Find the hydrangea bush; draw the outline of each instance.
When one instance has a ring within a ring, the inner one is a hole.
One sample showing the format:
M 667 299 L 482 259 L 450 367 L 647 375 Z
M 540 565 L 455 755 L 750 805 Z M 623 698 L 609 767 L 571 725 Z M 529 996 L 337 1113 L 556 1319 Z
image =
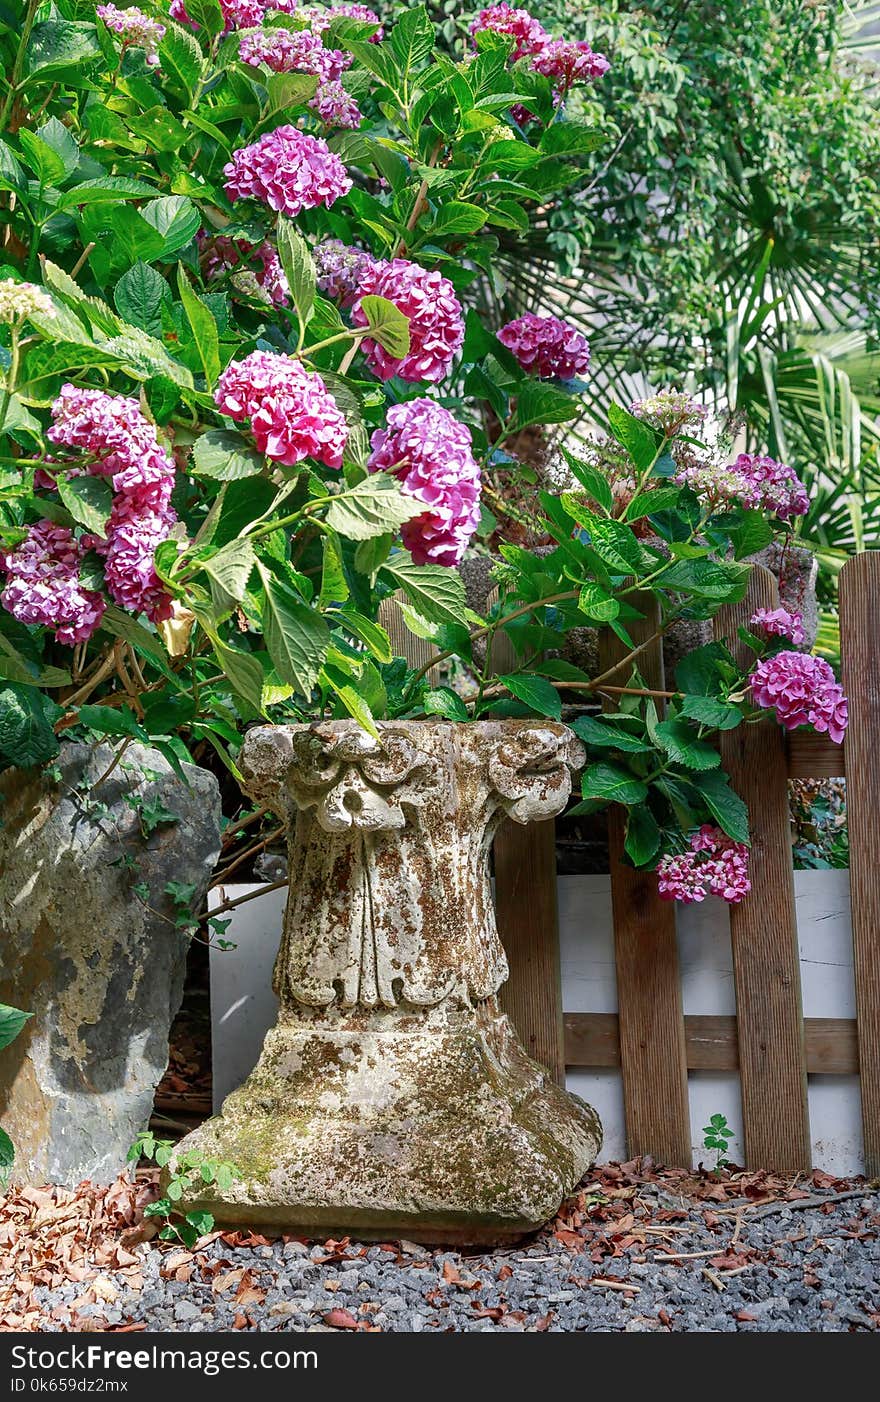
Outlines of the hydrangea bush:
M 792 469 L 764 455 L 726 456 L 713 446 L 702 406 L 675 390 L 608 412 L 609 435 L 581 460 L 566 452 L 567 486 L 540 492 L 541 529 L 555 544 L 540 553 L 505 544 L 495 571 L 499 597 L 485 618 L 470 610 L 456 565 L 494 526 L 481 498 L 487 469 L 518 470 L 509 448 L 523 430 L 575 418 L 590 363 L 586 339 L 557 317 L 528 315 L 494 326 L 477 312 L 501 231 L 525 233 L 548 200 L 588 179 L 604 132 L 566 112 L 572 88 L 602 80 L 609 60 L 504 3 L 481 12 L 458 59 L 439 49 L 425 9 L 406 7 L 389 27 L 364 5 L 298 6 L 295 0 L 178 0 L 141 9 L 30 1 L 5 45 L 9 77 L 0 114 L 0 185 L 6 266 L 0 270 L 4 384 L 0 408 L 0 762 L 33 765 L 52 760 L 62 733 L 151 741 L 177 766 L 195 743 L 209 743 L 235 775 L 240 734 L 249 723 L 351 716 L 371 732 L 382 717 L 561 716 L 602 701 L 607 710 L 571 721 L 587 748 L 582 805 L 624 804 L 629 814 L 625 851 L 635 865 L 658 867 L 661 893 L 683 900 L 746 895 L 748 818 L 720 768 L 716 733 L 772 714 L 785 727 L 807 724 L 842 739 L 847 704 L 827 665 L 800 653 L 802 621 L 782 610 L 762 610 L 742 636 L 756 660 L 745 670 L 722 642 L 697 649 L 678 666 L 675 693 L 657 696 L 643 682 L 631 633 L 647 590 L 659 601 L 662 633 L 679 619 L 705 619 L 746 592 L 750 556 L 807 509 L 806 494 Z M 624 659 L 597 678 L 561 658 L 568 630 L 592 626 L 614 631 Z M 395 655 L 383 620 L 390 598 L 410 633 L 435 645 L 441 682 Z M 502 677 L 490 672 L 491 641 L 504 632 L 517 660 Z

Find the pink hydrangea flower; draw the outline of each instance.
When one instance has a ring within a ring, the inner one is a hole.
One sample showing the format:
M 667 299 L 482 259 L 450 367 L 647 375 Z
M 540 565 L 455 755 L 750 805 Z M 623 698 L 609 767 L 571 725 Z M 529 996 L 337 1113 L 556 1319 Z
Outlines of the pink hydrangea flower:
M 365 273 L 361 290 L 363 294 L 379 295 L 394 303 L 409 320 L 410 350 L 402 359 L 396 359 L 370 338 L 365 338 L 363 345 L 370 368 L 384 381 L 396 376 L 408 381 L 438 381 L 448 373 L 455 355 L 464 341 L 464 323 L 462 309 L 451 283 L 437 271 L 429 271 L 404 259 L 376 262 Z M 352 318 L 355 325 L 367 325 L 367 320 L 358 300 L 353 309 Z
M 238 268 L 254 272 L 256 283 L 273 303 L 281 305 L 289 301 L 289 287 L 277 251 L 267 242 L 257 245 L 248 244 L 245 240 L 236 240 L 223 236 L 208 238 L 201 233 L 198 239 L 202 254 L 202 266 L 205 277 L 210 280 L 229 270 Z M 255 259 L 259 266 L 253 270 L 247 267 L 249 259 Z
M 848 702 L 829 664 L 822 659 L 794 651 L 784 650 L 759 662 L 750 676 L 749 681 L 754 703 L 761 708 L 774 711 L 778 721 L 787 731 L 808 724 L 820 732 L 827 732 L 835 743 L 842 743 L 848 723 Z
M 298 0 L 268 0 L 268 4 L 260 0 L 219 0 L 225 20 L 225 32 L 237 29 L 247 29 L 261 26 L 267 13 L 274 11 L 291 14 L 298 10 Z M 186 11 L 185 0 L 171 0 L 169 11 L 171 18 L 179 22 L 199 28 Z
M 169 507 L 156 509 L 124 493 L 116 496 L 107 530 L 107 542 L 95 542 L 95 547 L 105 558 L 105 580 L 108 592 L 117 604 L 135 614 L 144 613 L 156 624 L 172 616 L 173 602 L 156 574 L 154 563 L 154 553 L 157 546 L 167 539 L 177 516 Z
M 322 83 L 336 82 L 353 61 L 353 56 L 342 51 L 325 48 L 319 35 L 310 29 L 295 31 L 282 28 L 243 33 L 239 41 L 239 55 L 242 61 L 256 67 L 263 63 L 275 72 L 298 71 L 317 76 Z
M 805 514 L 809 509 L 809 499 L 806 489 L 792 468 L 766 455 L 742 453 L 738 456 L 733 466 L 734 471 L 743 481 L 742 499 L 745 505 L 773 512 L 780 520 L 788 520 L 793 516 Z
M 602 76 L 611 66 L 605 55 L 594 52 L 586 41 L 570 41 L 559 39 L 550 39 L 532 56 L 532 67 L 538 72 L 556 81 L 560 93 L 563 97 L 574 84 L 585 83 Z
M 743 844 L 735 842 L 714 825 L 704 824 L 690 839 L 688 852 L 665 856 L 657 866 L 659 896 L 664 899 L 673 899 L 685 904 L 701 902 L 707 894 L 715 895 L 730 904 L 738 904 L 750 891 L 748 848 Z
M 315 265 L 318 289 L 328 298 L 338 302 L 344 308 L 352 305 L 361 291 L 365 276 L 374 267 L 375 261 L 371 254 L 354 246 L 347 246 L 339 239 L 329 238 L 318 243 L 313 250 L 313 260 Z
M 417 564 L 457 565 L 480 521 L 480 470 L 473 456 L 470 431 L 440 404 L 423 398 L 392 406 L 388 412 L 386 429 L 376 429 L 371 438 L 370 471 L 387 471 L 399 479 L 405 491 L 427 505 L 428 510 L 403 525 L 400 537 Z
M 264 135 L 250 145 L 235 151 L 231 160 L 224 168 L 226 192 L 230 199 L 253 198 L 275 211 L 294 217 L 305 210 L 324 205 L 328 207 L 351 189 L 352 183 L 341 160 L 332 152 L 324 141 L 300 131 L 291 125 L 284 125 Z
M 798 612 L 791 612 L 781 607 L 774 610 L 760 608 L 750 619 L 750 627 L 764 633 L 768 637 L 779 637 L 787 640 L 800 647 L 805 641 L 802 613 Z
M 114 491 L 136 499 L 138 503 L 162 510 L 167 506 L 174 484 L 174 465 L 158 440 L 155 427 L 144 417 L 136 400 L 65 383 L 52 407 L 53 423 L 47 433 L 48 440 L 58 445 L 83 449 L 91 460 L 85 465 L 91 474 L 110 477 Z
M 320 84 L 314 96 L 308 103 L 309 107 L 316 111 L 322 122 L 327 126 L 345 129 L 358 129 L 363 119 L 362 114 L 355 99 L 338 80 Z
M 550 36 L 537 19 L 524 9 L 517 9 L 504 2 L 482 9 L 470 26 L 472 36 L 484 31 L 510 35 L 516 40 L 511 55 L 514 60 L 538 53 L 550 40 Z
M 343 17 L 374 24 L 377 28 L 369 37 L 369 42 L 378 43 L 384 39 L 384 33 L 379 16 L 367 6 L 357 3 L 340 3 L 318 10 L 310 8 L 299 9 L 300 16 L 307 20 L 314 31 L 320 33 L 327 29 L 334 18 Z
M 70 529 L 47 520 L 42 520 L 29 527 L 27 538 L 12 551 L 0 556 L 0 568 L 7 574 L 7 583 L 0 596 L 0 602 L 11 615 L 26 625 L 53 628 L 57 642 L 71 646 L 89 639 L 99 625 L 106 606 L 100 594 L 83 588 L 79 582 L 79 570 L 84 550 L 82 544 L 76 541 Z
M 503 326 L 498 334 L 498 340 L 511 351 L 524 370 L 541 378 L 571 379 L 586 372 L 590 362 L 589 343 L 574 327 L 552 315 L 542 316 L 529 312 Z
M 121 37 L 123 49 L 133 47 L 141 48 L 145 52 L 147 66 L 158 69 L 159 63 L 158 47 L 166 32 L 166 27 L 137 8 L 118 9 L 113 3 L 96 6 L 96 14 L 106 26 Z
M 219 410 L 236 421 L 249 419 L 258 450 L 274 460 L 292 466 L 309 456 L 333 468 L 341 467 L 348 431 L 344 416 L 319 375 L 308 371 L 292 357 L 257 350 L 243 360 L 231 362 L 220 376 L 214 396 Z

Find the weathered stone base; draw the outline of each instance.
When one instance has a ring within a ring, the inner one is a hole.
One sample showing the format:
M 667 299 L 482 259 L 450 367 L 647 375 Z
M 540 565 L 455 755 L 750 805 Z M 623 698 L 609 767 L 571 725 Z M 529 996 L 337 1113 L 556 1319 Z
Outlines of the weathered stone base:
M 220 1114 L 184 1139 L 178 1150 L 194 1149 L 234 1164 L 242 1174 L 226 1193 L 211 1189 L 185 1206 L 209 1209 L 219 1222 L 328 1234 L 347 1230 L 362 1237 L 407 1237 L 426 1242 L 482 1243 L 520 1237 L 549 1219 L 595 1159 L 602 1130 L 594 1110 L 547 1079 L 546 1073 L 527 1056 L 493 997 L 477 1006 L 347 1013 L 341 1010 L 302 1011 L 295 1024 L 283 1024 L 269 1033 L 260 1062 L 244 1086 L 227 1099 Z

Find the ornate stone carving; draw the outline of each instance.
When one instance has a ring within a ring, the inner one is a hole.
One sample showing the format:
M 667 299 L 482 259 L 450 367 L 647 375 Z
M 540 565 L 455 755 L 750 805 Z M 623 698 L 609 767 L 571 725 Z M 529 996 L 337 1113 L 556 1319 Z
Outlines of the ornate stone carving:
M 562 725 L 513 721 L 456 725 L 443 721 L 381 723 L 378 741 L 351 721 L 251 731 L 241 761 L 250 794 L 277 810 L 290 834 L 290 892 L 274 979 L 281 1011 L 254 1074 L 226 1102 L 220 1115 L 184 1142 L 239 1164 L 243 1175 L 223 1197 L 201 1200 L 220 1220 L 270 1223 L 477 1239 L 524 1232 L 550 1214 L 592 1161 L 601 1138 L 595 1113 L 554 1085 L 521 1048 L 495 997 L 508 972 L 497 934 L 488 877 L 488 852 L 498 823 L 508 816 L 521 824 L 559 812 L 569 796 L 572 771 L 584 758 L 579 741 Z

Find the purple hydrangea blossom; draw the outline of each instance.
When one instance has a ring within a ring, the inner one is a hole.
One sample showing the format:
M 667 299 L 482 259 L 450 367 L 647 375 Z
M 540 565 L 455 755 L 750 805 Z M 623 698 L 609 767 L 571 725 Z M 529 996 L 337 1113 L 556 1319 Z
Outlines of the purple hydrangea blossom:
M 498 340 L 510 350 L 524 370 L 540 378 L 556 378 L 568 380 L 586 372 L 591 361 L 588 341 L 571 325 L 552 315 L 542 316 L 530 312 L 506 324 L 498 333 Z
M 774 711 L 777 720 L 787 731 L 808 724 L 817 731 L 828 734 L 833 742 L 842 743 L 848 723 L 848 705 L 847 700 L 828 663 L 824 659 L 785 649 L 759 662 L 749 677 L 749 683 L 754 703 L 760 708 Z
M 226 193 L 231 200 L 252 198 L 265 204 L 274 211 L 294 217 L 306 210 L 323 205 L 328 207 L 351 189 L 352 183 L 343 164 L 322 139 L 311 136 L 290 125 L 284 125 L 264 135 L 255 142 L 234 152 L 231 160 L 224 168 Z
M 439 381 L 449 372 L 452 362 L 464 339 L 464 323 L 462 309 L 451 283 L 437 271 L 429 271 L 404 259 L 376 262 L 365 272 L 361 292 L 388 298 L 409 320 L 410 350 L 398 360 L 371 338 L 365 338 L 363 344 L 370 367 L 383 381 L 396 376 L 408 381 Z M 352 314 L 355 325 L 367 325 L 367 319 L 358 300 Z
M 288 356 L 256 350 L 241 361 L 231 362 L 219 378 L 214 398 L 219 410 L 236 421 L 250 420 L 257 449 L 275 461 L 291 466 L 310 456 L 332 468 L 341 468 L 348 430 L 345 418 L 319 374 L 307 372 L 300 362 Z

